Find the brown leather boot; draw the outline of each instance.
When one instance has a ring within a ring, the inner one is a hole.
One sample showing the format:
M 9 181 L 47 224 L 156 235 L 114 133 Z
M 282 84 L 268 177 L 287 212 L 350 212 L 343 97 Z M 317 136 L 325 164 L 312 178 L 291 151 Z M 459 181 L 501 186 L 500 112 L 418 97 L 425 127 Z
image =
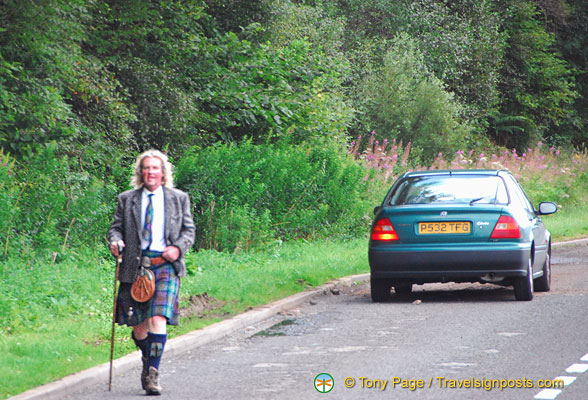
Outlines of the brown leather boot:
M 143 390 L 146 390 L 147 386 L 147 380 L 149 373 L 148 358 L 146 357 L 142 357 L 142 365 L 141 382 Z
M 145 389 L 147 395 L 160 395 L 162 390 L 161 386 L 159 384 L 159 373 L 157 369 L 153 367 L 149 367 L 148 375 L 146 381 L 146 385 Z

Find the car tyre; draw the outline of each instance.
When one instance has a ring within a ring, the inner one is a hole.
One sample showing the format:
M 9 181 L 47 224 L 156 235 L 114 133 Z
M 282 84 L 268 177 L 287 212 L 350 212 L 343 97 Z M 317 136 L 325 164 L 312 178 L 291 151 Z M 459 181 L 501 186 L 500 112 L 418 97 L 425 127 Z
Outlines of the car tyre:
M 403 297 L 408 296 L 412 293 L 412 284 L 406 284 L 404 285 L 395 285 L 394 287 L 395 293 L 399 296 Z
M 534 287 L 532 273 L 532 262 L 530 258 L 529 259 L 527 269 L 527 276 L 516 278 L 514 283 L 514 287 L 515 299 L 519 301 L 529 301 L 533 299 L 533 291 Z
M 535 280 L 534 287 L 535 291 L 542 292 L 546 292 L 550 291 L 551 277 L 551 265 L 550 254 L 551 252 L 549 248 L 543 267 L 543 275 Z
M 390 299 L 391 284 L 389 280 L 383 279 L 377 279 L 371 278 L 370 281 L 371 297 L 373 302 L 384 302 Z

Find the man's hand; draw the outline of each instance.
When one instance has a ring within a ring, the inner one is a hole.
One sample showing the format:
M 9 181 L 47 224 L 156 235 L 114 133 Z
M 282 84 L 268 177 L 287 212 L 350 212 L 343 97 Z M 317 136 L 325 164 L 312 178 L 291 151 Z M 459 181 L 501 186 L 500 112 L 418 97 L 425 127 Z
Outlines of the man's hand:
M 123 249 L 125 246 L 124 242 L 121 240 L 117 241 L 114 241 L 109 244 L 109 249 L 111 253 L 114 257 L 118 257 L 119 255 L 119 248 Z
M 179 257 L 180 255 L 180 251 L 178 247 L 174 246 L 169 246 L 164 249 L 164 250 L 162 254 L 162 257 L 167 260 L 167 261 L 172 262 L 176 261 Z

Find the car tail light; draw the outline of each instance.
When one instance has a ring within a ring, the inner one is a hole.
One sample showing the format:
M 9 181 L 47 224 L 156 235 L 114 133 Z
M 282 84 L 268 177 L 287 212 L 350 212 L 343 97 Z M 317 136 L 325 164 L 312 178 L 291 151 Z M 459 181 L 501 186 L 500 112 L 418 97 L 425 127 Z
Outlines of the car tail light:
M 505 215 L 501 215 L 497 222 L 495 227 L 491 235 L 490 239 L 516 239 L 521 237 L 520 229 L 517 223 L 513 217 Z
M 397 233 L 395 231 L 393 226 L 391 222 L 388 218 L 384 218 L 378 220 L 374 226 L 372 232 L 371 239 L 381 241 L 392 241 L 399 240 Z

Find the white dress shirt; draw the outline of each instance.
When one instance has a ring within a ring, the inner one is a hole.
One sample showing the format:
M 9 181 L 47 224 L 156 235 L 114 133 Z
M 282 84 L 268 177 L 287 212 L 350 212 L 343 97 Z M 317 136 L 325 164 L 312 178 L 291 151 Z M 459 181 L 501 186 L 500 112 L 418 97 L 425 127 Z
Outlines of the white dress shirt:
M 152 193 L 147 188 L 143 188 L 141 200 L 141 230 L 143 229 L 145 218 L 145 214 L 149 199 L 148 195 L 153 193 L 152 200 L 154 213 L 152 225 L 152 242 L 149 250 L 162 252 L 167 247 L 165 239 L 165 219 L 164 194 L 163 187 L 161 186 Z M 141 235 L 141 248 L 146 249 L 149 243 Z

